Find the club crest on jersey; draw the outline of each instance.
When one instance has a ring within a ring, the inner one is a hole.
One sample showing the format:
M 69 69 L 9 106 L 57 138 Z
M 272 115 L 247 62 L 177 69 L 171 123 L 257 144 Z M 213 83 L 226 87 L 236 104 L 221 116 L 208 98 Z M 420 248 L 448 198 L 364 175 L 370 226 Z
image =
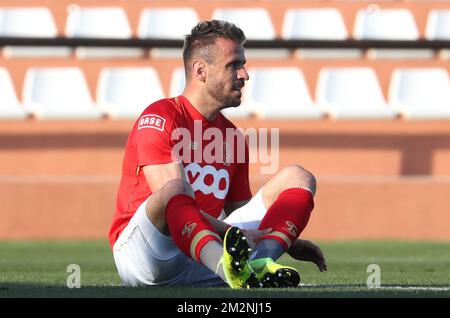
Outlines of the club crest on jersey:
M 145 128 L 151 128 L 156 129 L 160 131 L 164 130 L 165 121 L 167 121 L 162 117 L 158 115 L 152 114 L 142 116 L 139 120 L 138 126 L 138 130 Z
M 187 234 L 187 238 L 189 238 L 192 232 L 195 228 L 197 225 L 197 223 L 191 223 L 187 222 L 184 226 L 181 235 L 182 233 L 182 237 L 183 236 Z
M 282 229 L 285 230 L 291 235 L 294 237 L 297 237 L 298 235 L 298 231 L 296 227 L 292 222 L 288 221 L 287 221 L 284 223 L 288 226 Z

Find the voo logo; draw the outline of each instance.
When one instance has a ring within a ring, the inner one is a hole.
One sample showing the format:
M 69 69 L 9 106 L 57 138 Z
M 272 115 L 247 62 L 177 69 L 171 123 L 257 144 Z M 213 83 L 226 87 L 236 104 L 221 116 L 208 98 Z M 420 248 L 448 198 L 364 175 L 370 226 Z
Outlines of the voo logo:
M 212 194 L 218 199 L 225 199 L 228 192 L 230 182 L 229 177 L 228 171 L 224 169 L 217 170 L 214 166 L 207 165 L 202 167 L 197 163 L 190 163 L 185 166 L 185 171 L 187 180 L 191 181 L 189 177 L 189 173 L 191 174 L 193 181 L 191 184 L 194 191 L 198 190 L 205 194 Z M 207 185 L 205 181 L 208 175 L 212 175 L 213 181 L 211 185 Z M 220 184 L 223 179 L 225 183 L 225 188 L 220 190 Z

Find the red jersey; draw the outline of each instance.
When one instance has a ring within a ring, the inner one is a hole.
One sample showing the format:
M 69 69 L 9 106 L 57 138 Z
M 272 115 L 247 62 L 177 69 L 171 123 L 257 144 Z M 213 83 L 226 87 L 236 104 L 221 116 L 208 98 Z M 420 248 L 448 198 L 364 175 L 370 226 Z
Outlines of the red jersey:
M 250 190 L 248 174 L 248 149 L 242 135 L 230 121 L 220 114 L 212 121 L 207 121 L 192 105 L 183 95 L 175 98 L 160 100 L 152 104 L 145 109 L 134 125 L 127 141 L 122 169 L 122 175 L 116 201 L 116 208 L 109 234 L 110 245 L 113 246 L 118 237 L 138 208 L 148 197 L 153 192 L 146 180 L 142 167 L 148 165 L 156 165 L 179 161 L 183 163 L 187 178 L 194 191 L 195 198 L 201 210 L 215 217 L 220 215 L 226 201 L 240 201 L 250 199 L 252 195 Z

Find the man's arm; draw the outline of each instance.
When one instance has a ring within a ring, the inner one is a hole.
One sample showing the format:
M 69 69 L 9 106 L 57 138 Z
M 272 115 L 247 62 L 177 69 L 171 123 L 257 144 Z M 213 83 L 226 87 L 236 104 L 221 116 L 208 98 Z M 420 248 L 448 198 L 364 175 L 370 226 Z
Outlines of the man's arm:
M 182 192 L 192 196 L 193 198 L 192 189 L 188 182 L 173 182 L 176 181 L 185 179 L 182 172 L 182 164 L 177 162 L 166 163 L 168 164 L 147 165 L 142 168 L 147 182 L 153 194 L 147 199 L 146 208 L 146 214 L 153 225 L 163 234 L 169 235 L 169 230 L 166 221 L 165 211 L 167 204 L 172 197 L 180 191 L 180 187 L 182 187 Z
M 170 181 L 175 179 L 184 181 L 185 189 L 190 196 L 194 198 L 194 192 L 185 175 L 183 166 L 179 161 L 166 164 L 158 165 L 152 165 L 144 166 L 143 169 L 147 182 L 153 193 L 154 193 L 160 190 Z M 219 235 L 223 237 L 228 227 L 227 224 L 200 210 L 202 214 L 210 223 Z M 162 220 L 155 217 L 156 218 L 151 218 L 152 224 L 160 223 L 158 228 L 164 228 L 165 219 Z M 165 206 L 168 202 L 149 202 L 148 209 L 151 209 L 153 204 L 160 206 Z M 151 215 L 153 213 L 147 213 Z
M 184 168 L 181 162 L 172 162 L 167 164 L 155 165 L 148 165 L 143 167 L 143 171 L 146 178 L 148 184 L 153 193 L 161 189 L 169 181 L 173 179 L 182 180 L 186 181 L 185 179 Z M 192 193 L 192 197 L 193 195 L 192 188 L 190 188 Z

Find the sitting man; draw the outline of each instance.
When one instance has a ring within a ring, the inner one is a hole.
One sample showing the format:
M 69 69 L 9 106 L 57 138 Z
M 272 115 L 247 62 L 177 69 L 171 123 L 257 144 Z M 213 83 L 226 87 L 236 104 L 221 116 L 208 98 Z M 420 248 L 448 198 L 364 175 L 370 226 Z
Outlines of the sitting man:
M 274 287 L 293 287 L 299 285 L 300 277 L 297 269 L 274 263 L 285 251 L 298 260 L 313 261 L 321 271 L 326 270 L 326 263 L 320 248 L 308 241 L 297 239 L 307 224 L 314 205 L 313 201 L 316 185 L 313 175 L 298 165 L 291 165 L 280 170 L 252 197 L 249 184 L 249 152 L 243 136 L 230 121 L 221 114 L 222 109 L 239 106 L 241 102 L 241 91 L 249 76 L 244 66 L 246 62 L 244 51 L 245 36 L 241 29 L 228 22 L 214 20 L 201 22 L 186 37 L 183 50 L 186 84 L 181 96 L 157 101 L 146 108 L 136 122 L 129 136 L 124 157 L 122 176 L 117 198 L 116 211 L 110 231 L 110 242 L 118 272 L 124 284 L 131 286 L 150 285 L 210 286 L 227 283 L 231 288 Z M 218 136 L 227 136 L 228 141 L 218 140 Z

